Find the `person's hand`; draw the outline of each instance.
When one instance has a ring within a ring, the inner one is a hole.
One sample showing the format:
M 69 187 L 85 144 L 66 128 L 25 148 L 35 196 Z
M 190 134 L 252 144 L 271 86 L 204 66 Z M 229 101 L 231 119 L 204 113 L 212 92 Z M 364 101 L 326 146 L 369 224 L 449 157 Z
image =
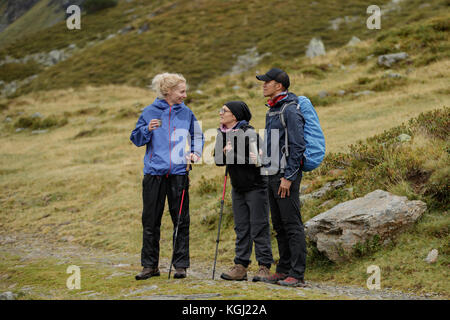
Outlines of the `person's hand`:
M 249 153 L 250 158 L 255 165 L 257 162 L 257 158 L 256 154 L 252 153 L 254 152 L 249 152 Z M 259 156 L 262 157 L 263 151 L 262 153 L 262 149 L 259 149 Z
M 256 154 L 252 153 L 254 152 L 249 152 L 249 155 L 251 160 L 255 165 L 257 161 L 257 157 Z
M 231 141 L 228 141 L 226 145 L 223 150 L 223 151 L 225 154 L 231 151 L 232 150 L 232 146 Z
M 281 198 L 285 198 L 286 194 L 288 196 L 290 196 L 290 187 L 292 183 L 292 181 L 288 180 L 283 177 L 279 180 L 281 180 L 280 186 L 278 190 L 278 194 Z
M 152 119 L 149 124 L 148 129 L 150 131 L 157 129 L 159 126 L 159 120 L 157 119 Z
M 186 160 L 191 163 L 196 163 L 199 159 L 200 157 L 195 154 L 196 153 L 191 153 L 188 155 L 186 155 Z

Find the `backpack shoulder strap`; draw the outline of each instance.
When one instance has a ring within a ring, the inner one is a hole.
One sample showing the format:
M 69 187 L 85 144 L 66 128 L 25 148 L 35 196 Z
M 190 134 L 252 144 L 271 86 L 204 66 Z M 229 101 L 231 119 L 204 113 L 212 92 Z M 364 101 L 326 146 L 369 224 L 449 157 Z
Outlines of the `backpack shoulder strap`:
M 298 107 L 298 103 L 297 102 L 293 102 L 293 103 L 288 102 L 283 105 L 280 111 L 280 120 L 285 130 L 285 154 L 287 158 L 289 156 L 288 139 L 288 135 L 287 124 L 285 118 L 284 112 L 287 107 L 293 105 L 294 105 Z

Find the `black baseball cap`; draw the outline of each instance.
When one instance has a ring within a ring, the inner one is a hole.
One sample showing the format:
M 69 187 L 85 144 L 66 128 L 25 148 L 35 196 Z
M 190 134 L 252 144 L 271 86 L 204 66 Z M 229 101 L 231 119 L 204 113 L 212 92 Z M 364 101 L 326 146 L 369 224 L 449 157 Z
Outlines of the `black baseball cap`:
M 286 72 L 278 68 L 271 68 L 266 74 L 262 75 L 257 75 L 256 78 L 261 81 L 269 81 L 274 80 L 277 82 L 282 84 L 287 91 L 288 87 L 289 89 L 290 83 L 289 77 Z

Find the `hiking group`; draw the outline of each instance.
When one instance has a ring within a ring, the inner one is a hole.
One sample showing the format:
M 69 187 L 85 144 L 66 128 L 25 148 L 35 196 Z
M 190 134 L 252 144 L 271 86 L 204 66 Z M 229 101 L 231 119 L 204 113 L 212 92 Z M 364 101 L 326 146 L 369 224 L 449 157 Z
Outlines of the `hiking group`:
M 257 80 L 262 81 L 263 96 L 268 97 L 264 141 L 250 124 L 252 114 L 244 101 L 231 101 L 224 103 L 219 112 L 219 123 L 214 151 L 214 159 L 216 166 L 226 166 L 217 241 L 218 246 L 227 175 L 231 178 L 232 189 L 231 194 L 236 238 L 234 265 L 229 271 L 221 274 L 221 278 L 227 280 L 247 280 L 247 272 L 254 243 L 259 270 L 252 279 L 287 286 L 305 286 L 304 276 L 306 265 L 306 240 L 300 212 L 300 184 L 303 171 L 309 171 L 317 167 L 323 159 L 325 152 L 325 141 L 316 113 L 309 99 L 297 96 L 288 90 L 290 86 L 289 76 L 281 69 L 273 68 L 265 74 L 256 76 Z M 146 146 L 142 187 L 143 209 L 142 213 L 143 239 L 141 254 L 142 271 L 136 275 L 136 280 L 142 280 L 159 275 L 159 247 L 161 222 L 166 196 L 174 228 L 173 235 L 173 252 L 170 268 L 175 267 L 174 278 L 186 278 L 186 269 L 190 267 L 189 252 L 189 176 L 190 164 L 199 161 L 203 151 L 204 137 L 195 115 L 183 102 L 186 98 L 186 79 L 180 74 L 163 73 L 155 76 L 151 84 L 157 95 L 155 101 L 144 109 L 130 137 L 135 146 Z M 274 274 L 269 272 L 273 261 L 270 233 L 269 210 L 278 246 L 279 258 Z M 186 152 L 186 145 L 190 145 L 190 151 Z

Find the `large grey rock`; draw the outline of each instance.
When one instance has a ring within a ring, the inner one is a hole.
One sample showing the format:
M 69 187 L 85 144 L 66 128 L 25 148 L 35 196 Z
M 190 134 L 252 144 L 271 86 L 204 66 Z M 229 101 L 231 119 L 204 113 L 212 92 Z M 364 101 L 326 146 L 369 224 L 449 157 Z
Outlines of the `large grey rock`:
M 312 58 L 316 56 L 324 55 L 326 54 L 325 47 L 323 43 L 320 39 L 316 38 L 313 38 L 309 43 L 309 44 L 307 47 L 306 55 L 307 57 Z
M 395 53 L 391 54 L 381 55 L 378 57 L 378 64 L 381 66 L 391 67 L 393 64 L 397 62 L 408 58 L 408 54 L 404 52 L 399 52 L 401 53 Z
M 363 197 L 342 203 L 321 214 L 320 214 L 306 222 L 305 227 L 306 234 L 310 240 L 316 244 L 318 250 L 323 253 L 331 260 L 337 262 L 346 260 L 346 255 L 351 254 L 354 249 L 354 245 L 359 243 L 363 244 L 377 235 L 381 241 L 391 239 L 396 235 L 415 222 L 426 210 L 426 204 L 421 201 L 410 201 L 405 197 L 397 196 L 381 190 L 376 190 Z

